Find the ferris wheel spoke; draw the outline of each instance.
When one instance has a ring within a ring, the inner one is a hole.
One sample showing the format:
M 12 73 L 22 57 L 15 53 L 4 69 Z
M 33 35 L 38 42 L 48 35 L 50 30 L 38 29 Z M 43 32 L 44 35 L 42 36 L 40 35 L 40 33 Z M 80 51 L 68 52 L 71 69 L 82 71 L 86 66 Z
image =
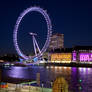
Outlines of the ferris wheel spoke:
M 33 43 L 35 54 L 37 56 L 36 46 L 35 42 L 34 38 L 35 40 L 34 36 L 32 36 L 33 40 Z
M 34 36 L 35 43 L 39 52 L 40 54 L 41 52 L 41 51 L 35 38 Z
M 36 57 L 37 55 L 37 50 L 38 50 L 40 54 L 41 52 L 41 51 L 39 47 L 35 37 L 37 34 L 30 32 L 32 33 L 28 33 L 32 36 L 33 42 L 33 44 Z

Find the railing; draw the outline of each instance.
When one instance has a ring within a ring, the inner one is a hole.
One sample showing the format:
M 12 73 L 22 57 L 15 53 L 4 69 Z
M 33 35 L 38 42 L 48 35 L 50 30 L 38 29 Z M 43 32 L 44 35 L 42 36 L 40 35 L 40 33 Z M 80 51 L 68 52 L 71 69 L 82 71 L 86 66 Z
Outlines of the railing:
M 41 87 L 33 86 L 22 84 L 12 84 L 8 83 L 8 88 L 0 88 L 0 92 L 52 92 L 52 89 L 51 88 L 47 88 Z

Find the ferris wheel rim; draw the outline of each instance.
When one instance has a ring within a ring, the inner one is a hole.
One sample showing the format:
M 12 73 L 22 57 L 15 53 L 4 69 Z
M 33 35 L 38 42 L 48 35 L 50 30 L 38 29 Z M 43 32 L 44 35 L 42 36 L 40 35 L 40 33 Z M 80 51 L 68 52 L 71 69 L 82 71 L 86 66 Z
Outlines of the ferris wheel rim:
M 46 50 L 49 45 L 50 39 L 51 34 L 52 36 L 52 28 L 51 21 L 46 11 L 39 7 L 32 7 L 28 8 L 21 13 L 16 22 L 16 24 L 14 30 L 13 37 L 14 45 L 16 50 L 19 55 L 20 56 L 25 59 L 31 59 L 37 57 L 40 57 Z M 38 53 L 36 57 L 35 54 L 33 57 L 28 56 L 23 53 L 20 49 L 18 43 L 17 34 L 19 26 L 19 25 L 21 22 L 23 17 L 30 12 L 34 12 L 33 11 L 39 12 L 42 16 L 43 15 L 47 25 L 47 38 L 44 45 L 41 50 L 41 53 Z

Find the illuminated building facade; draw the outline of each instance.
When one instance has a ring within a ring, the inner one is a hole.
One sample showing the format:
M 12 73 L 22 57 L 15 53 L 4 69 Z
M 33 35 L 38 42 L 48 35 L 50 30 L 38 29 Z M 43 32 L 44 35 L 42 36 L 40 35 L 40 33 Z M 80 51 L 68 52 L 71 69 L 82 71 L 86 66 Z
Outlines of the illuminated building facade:
M 51 62 L 58 63 L 70 63 L 72 60 L 72 54 L 70 53 L 55 53 L 51 54 Z
M 72 60 L 72 48 L 68 48 L 64 49 L 60 49 L 54 50 L 54 51 L 50 53 L 50 62 L 55 63 L 70 63 Z
M 79 53 L 80 58 L 79 56 L 80 61 L 85 61 L 83 62 L 87 61 L 90 62 L 88 61 L 92 61 L 92 53 Z
M 50 50 L 60 49 L 64 48 L 64 34 L 60 34 L 56 33 L 55 35 L 54 33 L 51 37 L 50 45 L 49 46 L 49 50 L 52 51 Z
M 82 62 L 92 62 L 92 46 L 77 46 L 73 48 L 74 50 L 72 54 L 73 55 L 72 58 L 73 56 L 73 61 Z
M 75 62 L 79 62 L 83 63 L 81 62 L 90 63 L 92 62 L 92 46 L 77 46 L 73 48 L 67 48 L 54 50 L 54 51 L 50 53 L 50 62 L 57 63 L 65 63 Z

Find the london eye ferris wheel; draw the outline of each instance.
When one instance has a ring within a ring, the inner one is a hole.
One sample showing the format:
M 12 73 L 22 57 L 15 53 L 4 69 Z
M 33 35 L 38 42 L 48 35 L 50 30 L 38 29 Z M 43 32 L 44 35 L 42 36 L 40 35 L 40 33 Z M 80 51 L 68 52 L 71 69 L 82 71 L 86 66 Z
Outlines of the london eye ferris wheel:
M 50 38 L 52 34 L 52 26 L 51 21 L 46 11 L 39 7 L 31 7 L 29 8 L 28 8 L 21 13 L 16 22 L 16 24 L 14 28 L 13 36 L 13 40 L 15 48 L 19 56 L 20 56 L 25 60 L 32 60 L 32 59 L 41 57 L 48 47 L 50 42 Z M 44 18 L 47 24 L 47 33 L 46 40 L 41 50 L 40 47 L 39 47 L 35 37 L 35 36 L 38 34 L 31 32 L 28 34 L 32 36 L 33 44 L 35 55 L 33 56 L 28 56 L 24 54 L 22 50 L 21 51 L 18 43 L 18 36 L 19 26 L 24 16 L 28 13 L 33 12 L 33 11 L 37 12 L 43 15 Z M 38 48 L 38 53 L 37 51 Z

